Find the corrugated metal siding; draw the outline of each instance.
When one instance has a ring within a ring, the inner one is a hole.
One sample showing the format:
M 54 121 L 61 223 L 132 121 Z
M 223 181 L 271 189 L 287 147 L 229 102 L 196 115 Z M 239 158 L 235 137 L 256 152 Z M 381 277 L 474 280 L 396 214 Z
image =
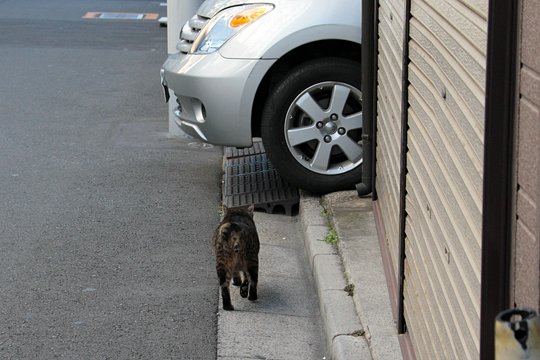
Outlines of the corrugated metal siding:
M 522 51 L 520 81 L 519 116 L 517 122 L 517 160 L 516 219 L 515 227 L 516 249 L 516 258 L 514 282 L 515 288 L 515 301 L 519 307 L 530 307 L 540 310 L 540 240 L 540 216 L 538 208 L 540 193 L 540 144 L 537 137 L 540 132 L 540 24 L 537 20 L 540 16 L 540 3 L 536 0 L 522 0 L 523 11 L 521 47 Z
M 377 96 L 378 100 L 377 129 L 377 151 L 376 155 L 377 161 L 377 186 L 379 197 L 379 202 L 386 235 L 386 240 L 393 265 L 397 283 L 398 279 L 399 253 L 399 184 L 401 133 L 401 88 L 403 27 L 404 3 L 398 0 L 380 0 L 379 5 L 378 77 Z
M 482 198 L 485 78 L 487 15 L 487 1 L 476 1 L 412 0 L 411 11 L 409 54 L 409 108 L 407 197 L 406 208 L 406 255 L 404 296 L 407 327 L 419 359 L 478 358 L 479 353 Z

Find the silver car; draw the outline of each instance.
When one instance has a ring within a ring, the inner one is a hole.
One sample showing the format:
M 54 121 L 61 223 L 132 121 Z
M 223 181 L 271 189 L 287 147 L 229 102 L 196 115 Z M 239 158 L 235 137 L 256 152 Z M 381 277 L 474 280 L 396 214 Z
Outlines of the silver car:
M 234 0 L 206 0 L 182 29 L 177 47 L 179 52 L 168 57 L 161 69 L 162 82 L 168 98 L 169 89 L 173 90 L 177 98 L 176 121 L 185 132 L 208 143 L 237 147 L 250 147 L 254 137 L 261 137 L 268 156 L 281 175 L 290 182 L 309 191 L 320 193 L 352 188 L 360 181 L 363 156 L 362 143 L 362 104 L 360 63 L 361 53 L 361 2 L 357 0 L 346 0 L 323 2 L 315 0 L 271 0 L 266 2 Z

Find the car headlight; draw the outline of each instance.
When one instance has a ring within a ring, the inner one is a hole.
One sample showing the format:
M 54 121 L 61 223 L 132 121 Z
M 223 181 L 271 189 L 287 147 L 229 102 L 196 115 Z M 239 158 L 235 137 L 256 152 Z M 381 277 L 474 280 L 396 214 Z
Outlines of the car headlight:
M 273 9 L 273 6 L 269 4 L 255 4 L 249 5 L 237 6 L 225 9 L 219 13 L 209 21 L 201 31 L 193 44 L 191 52 L 197 54 L 204 54 L 211 53 L 217 50 L 226 42 L 239 31 L 255 21 L 262 16 Z

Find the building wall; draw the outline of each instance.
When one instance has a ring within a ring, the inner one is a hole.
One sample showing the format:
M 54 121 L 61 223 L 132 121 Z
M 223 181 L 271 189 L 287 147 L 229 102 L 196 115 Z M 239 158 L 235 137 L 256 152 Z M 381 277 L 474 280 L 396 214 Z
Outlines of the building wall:
M 377 203 L 381 225 L 393 268 L 391 273 L 397 283 L 399 279 L 399 188 L 401 128 L 401 90 L 408 92 L 407 164 L 404 308 L 408 331 L 417 359 L 478 358 L 480 338 L 480 304 L 482 209 L 485 78 L 488 0 L 411 0 L 409 55 L 409 87 L 401 89 L 404 16 L 404 3 L 396 0 L 381 0 L 379 8 L 377 170 L 376 188 L 379 197 Z M 521 9 L 518 72 L 518 96 L 516 127 L 516 178 L 514 235 L 513 298 L 518 307 L 531 307 L 540 312 L 540 23 L 540 2 L 536 0 L 520 0 L 519 5 Z
M 381 0 L 379 11 L 377 154 L 377 205 L 392 266 L 391 274 L 399 284 L 399 238 L 400 160 L 403 154 L 407 160 L 404 289 L 404 314 L 408 333 L 417 357 L 421 359 L 478 358 L 480 338 L 480 319 L 481 243 L 485 100 L 488 0 L 411 0 L 408 71 L 408 89 L 401 88 L 403 48 L 403 31 L 405 23 L 405 1 Z M 401 154 L 401 109 L 402 89 L 408 93 L 408 153 Z
M 408 168 L 407 187 L 406 257 L 404 295 L 405 318 L 418 359 L 478 358 L 480 339 L 480 307 L 482 202 L 484 139 L 484 112 L 487 39 L 487 1 L 419 0 L 412 0 L 411 11 L 409 53 L 409 119 L 407 164 Z
M 540 2 L 536 0 L 522 0 L 521 44 L 521 52 L 519 88 L 519 101 L 518 105 L 516 158 L 517 169 L 515 240 L 514 298 L 518 307 L 530 307 L 539 311 L 540 306 L 540 213 L 538 208 L 540 192 L 540 169 L 539 165 L 540 153 L 540 21 Z
M 384 237 L 384 244 L 387 248 L 391 258 L 393 283 L 398 284 L 399 248 L 399 207 L 400 163 L 401 127 L 402 71 L 404 15 L 404 2 L 397 0 L 379 0 L 379 24 L 377 88 L 377 130 L 376 171 L 377 175 L 376 184 L 379 199 L 378 203 L 381 213 L 380 218 L 384 220 L 384 229 L 378 229 Z M 397 298 L 392 298 L 393 305 L 397 309 Z

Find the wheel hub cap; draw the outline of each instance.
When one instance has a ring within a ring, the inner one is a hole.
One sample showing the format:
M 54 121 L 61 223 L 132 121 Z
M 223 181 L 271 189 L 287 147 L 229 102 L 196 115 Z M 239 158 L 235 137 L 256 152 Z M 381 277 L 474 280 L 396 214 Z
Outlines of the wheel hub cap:
M 330 121 L 326 123 L 323 128 L 323 132 L 326 134 L 331 135 L 337 132 L 337 126 L 334 121 Z

